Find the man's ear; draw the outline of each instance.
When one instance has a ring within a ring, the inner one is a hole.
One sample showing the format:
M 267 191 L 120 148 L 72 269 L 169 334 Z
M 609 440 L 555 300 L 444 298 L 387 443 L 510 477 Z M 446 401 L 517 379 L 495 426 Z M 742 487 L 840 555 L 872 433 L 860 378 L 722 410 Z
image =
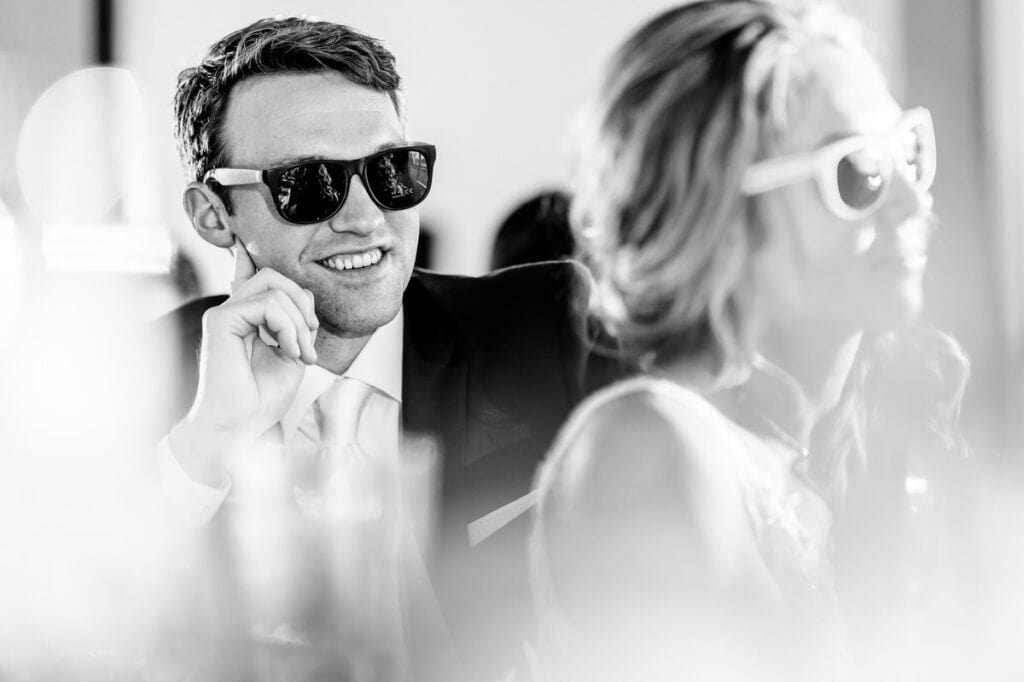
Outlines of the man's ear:
M 183 206 L 194 228 L 203 239 L 214 245 L 225 248 L 231 247 L 234 242 L 234 234 L 229 221 L 227 211 L 221 199 L 204 183 L 192 182 L 185 189 L 183 195 Z

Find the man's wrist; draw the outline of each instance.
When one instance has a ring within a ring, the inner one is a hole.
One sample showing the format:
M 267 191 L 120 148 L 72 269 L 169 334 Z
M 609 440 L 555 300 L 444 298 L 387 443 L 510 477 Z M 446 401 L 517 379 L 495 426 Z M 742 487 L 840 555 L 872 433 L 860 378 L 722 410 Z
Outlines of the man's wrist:
M 172 429 L 169 435 L 169 447 L 179 465 L 189 478 L 198 483 L 211 487 L 223 487 L 226 481 L 229 468 L 235 453 L 242 449 L 248 439 L 245 435 L 233 430 L 209 426 L 186 418 Z
M 165 436 L 158 444 L 156 450 L 156 461 L 162 490 L 166 501 L 174 516 L 192 526 L 201 526 L 211 521 L 227 497 L 231 488 L 231 479 L 226 479 L 222 487 L 211 487 L 195 481 L 183 470 L 170 446 L 170 436 Z

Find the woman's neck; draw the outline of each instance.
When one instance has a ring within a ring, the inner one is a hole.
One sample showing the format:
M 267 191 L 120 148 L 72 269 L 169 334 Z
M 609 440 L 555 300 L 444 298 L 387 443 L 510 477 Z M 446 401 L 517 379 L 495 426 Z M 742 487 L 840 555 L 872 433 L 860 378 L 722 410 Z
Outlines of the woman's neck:
M 764 336 L 757 349 L 760 355 L 751 378 L 744 387 L 745 394 L 768 418 L 775 422 L 801 442 L 806 443 L 817 419 L 837 405 L 853 365 L 862 336 L 861 330 L 843 330 L 816 322 L 803 325 L 789 323 L 784 327 L 776 327 Z
M 816 322 L 802 326 L 789 323 L 784 327 L 777 327 L 765 335 L 756 349 L 757 353 L 749 380 L 739 386 L 728 389 L 719 388 L 713 368 L 716 364 L 710 355 L 692 358 L 659 367 L 655 373 L 702 393 L 724 413 L 743 425 L 757 428 L 757 422 L 769 422 L 780 429 L 803 447 L 808 444 L 811 432 L 819 418 L 837 405 L 853 365 L 862 335 L 861 331 L 841 331 Z

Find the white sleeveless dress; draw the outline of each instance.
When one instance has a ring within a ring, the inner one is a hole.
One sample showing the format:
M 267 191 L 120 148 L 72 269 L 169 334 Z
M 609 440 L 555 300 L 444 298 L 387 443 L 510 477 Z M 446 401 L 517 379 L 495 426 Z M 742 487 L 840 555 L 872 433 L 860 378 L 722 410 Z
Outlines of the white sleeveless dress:
M 793 663 L 799 673 L 784 679 L 837 679 L 846 663 L 841 611 L 835 592 L 829 545 L 832 518 L 824 501 L 808 485 L 791 475 L 780 481 L 777 471 L 764 467 L 765 441 L 732 422 L 699 394 L 667 380 L 644 376 L 622 381 L 595 394 L 579 406 L 561 432 L 537 476 L 539 500 L 531 542 L 531 566 L 539 629 L 535 678 L 547 681 L 577 679 L 578 670 L 573 671 L 574 656 L 588 656 L 587 651 L 572 651 L 577 643 L 568 615 L 560 608 L 548 556 L 545 532 L 545 494 L 558 485 L 567 453 L 598 412 L 616 402 L 648 393 L 692 425 L 696 419 L 714 433 L 715 455 L 729 456 L 733 461 L 729 471 L 739 489 L 750 533 L 762 561 L 783 602 L 786 616 L 782 628 L 788 628 L 800 660 Z M 722 453 L 721 442 L 729 443 L 728 453 Z

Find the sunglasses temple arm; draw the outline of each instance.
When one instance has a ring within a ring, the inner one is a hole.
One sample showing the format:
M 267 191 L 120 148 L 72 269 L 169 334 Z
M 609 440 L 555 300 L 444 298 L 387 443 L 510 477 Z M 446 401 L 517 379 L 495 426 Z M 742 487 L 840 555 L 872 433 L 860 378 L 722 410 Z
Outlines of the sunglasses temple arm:
M 744 195 L 756 195 L 806 179 L 814 177 L 818 169 L 818 164 L 813 156 L 807 155 L 796 156 L 773 159 L 756 163 L 747 169 L 741 188 Z
M 223 168 L 212 170 L 206 174 L 204 181 L 214 180 L 222 186 L 228 186 L 252 184 L 257 184 L 262 182 L 262 171 L 247 169 L 238 169 Z

